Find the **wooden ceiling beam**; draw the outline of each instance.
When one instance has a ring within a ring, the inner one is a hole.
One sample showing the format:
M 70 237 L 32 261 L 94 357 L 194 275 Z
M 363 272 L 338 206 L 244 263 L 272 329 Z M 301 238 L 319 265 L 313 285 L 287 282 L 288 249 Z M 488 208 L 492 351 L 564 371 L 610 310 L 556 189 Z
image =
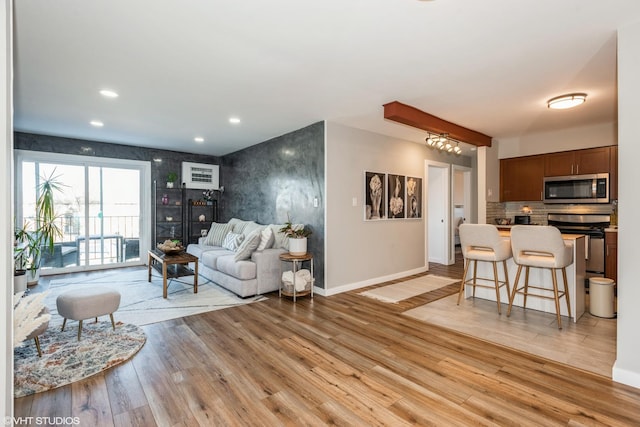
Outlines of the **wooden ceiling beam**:
M 452 138 L 456 140 L 477 146 L 486 146 L 491 147 L 491 137 L 481 133 L 458 125 L 439 118 L 416 108 L 396 101 L 384 104 L 384 118 L 436 134 L 440 134 L 447 133 Z

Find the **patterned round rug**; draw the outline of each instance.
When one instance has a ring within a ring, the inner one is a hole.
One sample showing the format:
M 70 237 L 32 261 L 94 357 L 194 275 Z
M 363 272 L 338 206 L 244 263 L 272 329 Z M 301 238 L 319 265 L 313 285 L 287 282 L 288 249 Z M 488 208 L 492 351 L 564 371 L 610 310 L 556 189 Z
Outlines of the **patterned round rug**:
M 60 327 L 50 327 L 40 338 L 42 357 L 38 357 L 34 340 L 29 340 L 14 350 L 14 397 L 20 397 L 53 389 L 86 378 L 125 361 L 137 353 L 146 341 L 146 336 L 140 327 L 130 324 L 117 323 L 115 332 L 107 316 L 107 320 L 96 323 L 91 320 L 83 322 L 81 341 L 77 340 L 78 322 L 68 321 L 64 332 L 60 332 Z

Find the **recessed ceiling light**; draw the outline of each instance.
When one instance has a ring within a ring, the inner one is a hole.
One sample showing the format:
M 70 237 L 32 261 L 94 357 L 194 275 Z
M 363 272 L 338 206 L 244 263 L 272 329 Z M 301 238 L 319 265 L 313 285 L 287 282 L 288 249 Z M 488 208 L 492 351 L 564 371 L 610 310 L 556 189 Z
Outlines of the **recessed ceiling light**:
M 100 90 L 100 94 L 108 98 L 116 98 L 120 95 L 114 91 L 106 89 L 102 89 L 104 90 Z
M 104 125 L 105 124 L 101 121 L 97 120 L 91 120 L 90 123 L 92 126 L 97 127 L 103 127 Z
M 200 143 L 204 142 L 204 138 L 202 137 L 194 137 L 194 141 L 198 143 Z
M 239 124 L 241 122 L 240 118 L 236 117 L 230 117 L 229 119 L 229 123 L 234 124 Z
M 547 101 L 549 109 L 566 109 L 575 107 L 582 104 L 586 101 L 587 94 L 583 93 L 574 93 L 555 97 Z

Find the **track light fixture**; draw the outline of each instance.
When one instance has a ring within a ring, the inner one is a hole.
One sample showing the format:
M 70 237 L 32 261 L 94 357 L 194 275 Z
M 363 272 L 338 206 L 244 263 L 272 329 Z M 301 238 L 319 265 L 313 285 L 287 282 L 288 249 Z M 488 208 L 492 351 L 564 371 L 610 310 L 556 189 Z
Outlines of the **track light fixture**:
M 445 151 L 449 153 L 453 153 L 457 155 L 461 154 L 462 150 L 459 146 L 459 141 L 451 139 L 447 133 L 439 134 L 431 134 L 429 133 L 427 138 L 425 139 L 427 146 L 437 149 L 441 151 Z M 455 142 L 457 144 L 455 146 L 451 143 Z

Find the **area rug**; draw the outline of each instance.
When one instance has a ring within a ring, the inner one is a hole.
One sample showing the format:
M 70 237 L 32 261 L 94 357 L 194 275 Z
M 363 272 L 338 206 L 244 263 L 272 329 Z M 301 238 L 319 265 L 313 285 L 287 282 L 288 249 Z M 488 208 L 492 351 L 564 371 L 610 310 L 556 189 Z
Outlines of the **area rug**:
M 51 317 L 50 324 L 61 324 L 63 319 L 57 314 L 56 301 L 57 296 L 64 292 L 86 286 L 98 286 L 112 288 L 121 293 L 121 301 L 119 309 L 114 313 L 115 320 L 140 326 L 158 322 L 226 308 L 250 303 L 266 299 L 265 297 L 259 296 L 243 299 L 199 275 L 198 284 L 198 294 L 193 294 L 193 277 L 185 277 L 169 280 L 168 291 L 168 298 L 162 298 L 162 277 L 153 269 L 152 281 L 148 283 L 148 275 L 146 268 L 124 271 L 112 270 L 98 276 L 92 276 L 90 280 L 85 276 L 80 275 L 72 279 L 66 278 L 52 280 L 44 303 L 50 309 Z M 78 322 L 71 322 L 72 326 Z
M 434 275 L 426 275 L 417 278 L 365 291 L 359 294 L 388 303 L 395 303 L 424 293 L 432 291 L 459 281 L 461 280 L 452 278 Z
M 49 326 L 48 330 L 39 338 L 43 355 L 39 358 L 34 340 L 29 340 L 14 350 L 14 397 L 20 397 L 53 389 L 86 378 L 125 361 L 137 353 L 147 340 L 143 330 L 135 325 L 118 322 L 114 331 L 108 318 L 97 323 L 89 321 L 84 322 L 81 341 L 77 341 L 77 324 L 67 325 L 63 333 L 58 327 Z

